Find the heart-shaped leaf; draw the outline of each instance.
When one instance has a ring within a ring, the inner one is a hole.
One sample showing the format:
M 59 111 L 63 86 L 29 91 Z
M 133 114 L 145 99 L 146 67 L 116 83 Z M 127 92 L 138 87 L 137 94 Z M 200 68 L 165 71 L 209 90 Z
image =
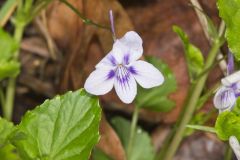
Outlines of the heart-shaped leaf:
M 18 127 L 17 131 L 12 138 L 11 141 L 16 147 L 21 157 L 25 160 L 34 160 L 38 159 L 51 160 L 87 160 L 93 147 L 99 141 L 99 126 L 101 114 L 99 103 L 97 98 L 89 95 L 83 89 L 75 92 L 69 92 L 62 96 L 58 96 L 51 100 L 47 100 L 41 105 L 37 107 L 32 111 L 26 113 Z

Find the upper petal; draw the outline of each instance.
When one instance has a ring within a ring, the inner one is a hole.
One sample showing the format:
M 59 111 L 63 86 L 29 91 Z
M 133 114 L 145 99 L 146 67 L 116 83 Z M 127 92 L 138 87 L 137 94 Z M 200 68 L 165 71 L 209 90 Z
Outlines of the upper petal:
M 116 72 L 116 77 L 114 83 L 115 90 L 121 101 L 122 101 L 127 104 L 131 103 L 134 99 L 137 93 L 137 85 L 135 80 L 133 76 L 129 73 L 125 67 L 119 67 Z
M 139 61 L 134 62 L 130 65 L 128 69 L 132 74 L 138 83 L 144 88 L 150 88 L 155 87 L 160 85 L 164 82 L 164 78 L 161 72 L 151 64 L 147 62 L 141 60 L 137 60 Z
M 130 54 L 129 61 L 132 62 L 139 59 L 142 56 L 143 52 L 143 48 L 142 44 L 143 42 L 141 38 L 137 33 L 133 31 L 130 31 L 126 33 L 119 41 L 125 45 L 129 48 L 129 54 L 128 52 L 129 56 Z
M 231 86 L 231 85 L 240 81 L 240 71 L 238 71 L 222 79 L 221 81 L 224 86 Z
M 113 87 L 114 80 L 115 74 L 114 70 L 111 70 L 103 68 L 99 68 L 99 69 L 94 70 L 89 76 L 86 81 L 84 85 L 85 90 L 90 93 L 94 95 L 102 95 L 108 93 Z

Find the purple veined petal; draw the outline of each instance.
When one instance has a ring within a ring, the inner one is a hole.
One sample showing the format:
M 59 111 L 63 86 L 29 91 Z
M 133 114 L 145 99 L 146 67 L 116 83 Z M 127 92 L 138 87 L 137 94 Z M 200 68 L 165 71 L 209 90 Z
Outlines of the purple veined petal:
M 143 43 L 141 38 L 137 33 L 133 31 L 131 31 L 127 32 L 121 39 L 119 39 L 120 42 L 128 48 L 126 53 L 124 53 L 129 55 L 129 63 L 137 60 L 142 56 L 143 52 L 143 48 L 142 43 Z
M 238 160 L 240 160 L 240 145 L 237 138 L 234 136 L 230 136 L 229 141 L 229 143 L 236 156 Z
M 131 103 L 134 99 L 136 97 L 137 91 L 137 86 L 136 82 L 134 78 L 128 71 L 126 67 L 120 66 L 122 67 L 118 67 L 118 70 L 117 68 L 114 84 L 115 90 L 117 94 L 121 101 L 127 104 Z
M 223 110 L 230 109 L 235 105 L 236 101 L 236 99 L 235 94 L 233 89 L 228 87 L 222 86 L 216 93 L 214 97 L 213 101 L 215 108 L 220 109 L 218 110 Z
M 235 83 L 239 82 L 240 80 L 240 71 L 238 71 L 222 79 L 221 81 L 224 86 L 231 86 Z
M 137 61 L 132 63 L 128 68 L 129 71 L 134 77 L 139 84 L 141 86 L 144 88 L 150 88 L 155 87 L 160 85 L 164 82 L 164 78 L 161 72 L 151 64 L 147 62 L 140 60 Z
M 94 95 L 102 95 L 108 93 L 113 87 L 115 74 L 114 70 L 103 69 L 101 68 L 102 69 L 97 69 L 92 72 L 87 79 L 84 85 L 85 90 L 90 93 Z
M 118 63 L 113 54 L 112 51 L 108 53 L 95 67 L 98 68 L 105 68 L 110 69 L 116 67 Z
M 236 82 L 238 83 L 234 83 L 231 88 L 233 88 L 234 92 L 236 97 L 239 97 L 240 95 L 240 82 Z
M 117 64 L 123 64 L 124 58 L 125 55 L 128 54 L 129 48 L 123 44 L 117 39 L 114 43 L 113 45 L 112 54 L 113 56 L 116 60 Z
M 234 59 L 233 55 L 229 50 L 228 54 L 228 58 L 227 71 L 227 75 L 229 75 L 233 73 L 234 71 Z

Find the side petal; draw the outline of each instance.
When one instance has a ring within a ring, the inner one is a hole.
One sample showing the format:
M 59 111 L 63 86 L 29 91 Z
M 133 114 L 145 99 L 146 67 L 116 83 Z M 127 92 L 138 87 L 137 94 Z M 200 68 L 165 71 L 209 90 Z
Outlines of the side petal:
M 142 56 L 143 52 L 143 48 L 142 44 L 143 42 L 141 38 L 137 33 L 133 31 L 131 31 L 127 32 L 121 39 L 119 39 L 120 42 L 128 48 L 128 50 L 125 54 L 126 57 L 126 54 L 129 54 L 129 62 L 132 62 L 137 60 Z
M 114 83 L 115 90 L 117 94 L 121 101 L 127 104 L 131 103 L 134 99 L 136 97 L 137 91 L 137 85 L 135 80 L 133 76 L 128 72 L 126 68 L 122 67 L 119 67 L 116 73 L 116 77 Z
M 117 61 L 114 56 L 112 51 L 110 51 L 95 67 L 96 68 L 112 68 L 116 66 L 117 65 Z
M 144 88 L 150 88 L 155 87 L 160 85 L 164 82 L 164 78 L 161 72 L 151 64 L 147 62 L 140 60 L 139 61 L 133 62 L 128 68 L 129 72 L 132 73 L 132 74 L 136 80 L 139 84 L 141 86 Z
M 230 109 L 235 105 L 236 99 L 234 91 L 232 88 L 229 88 L 222 86 L 216 93 L 214 97 L 213 101 L 215 108 L 220 109 L 218 110 L 223 110 Z
M 86 91 L 94 95 L 102 95 L 107 93 L 113 88 L 115 73 L 113 70 L 103 69 L 96 69 L 91 73 L 85 82 L 84 87 Z

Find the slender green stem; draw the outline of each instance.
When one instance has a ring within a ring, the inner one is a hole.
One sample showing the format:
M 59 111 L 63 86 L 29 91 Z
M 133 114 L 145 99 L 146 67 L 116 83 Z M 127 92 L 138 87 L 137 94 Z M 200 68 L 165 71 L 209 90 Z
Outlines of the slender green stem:
M 127 155 L 128 159 L 130 158 L 131 154 L 134 141 L 134 138 L 136 137 L 134 137 L 136 130 L 137 123 L 139 111 L 139 108 L 136 106 L 135 106 L 132 119 L 131 124 L 129 139 L 127 150 Z
M 207 73 L 215 67 L 217 66 L 215 65 L 217 65 L 222 61 L 226 59 L 226 56 L 223 56 L 222 58 L 218 60 L 214 63 L 208 68 L 202 71 L 196 78 L 197 79 L 198 79 L 203 76 L 203 75 Z
M 194 112 L 199 98 L 201 94 L 205 84 L 206 80 L 208 76 L 208 72 L 205 74 L 197 80 L 195 84 L 191 87 L 191 90 L 188 98 L 186 102 L 185 108 L 182 113 L 179 122 L 175 127 L 171 136 L 173 136 L 172 140 L 170 142 L 167 146 L 168 149 L 167 149 L 165 154 L 161 153 L 159 154 L 164 157 L 164 160 L 172 160 L 175 153 L 183 137 L 186 125 L 188 124 L 192 117 Z M 214 41 L 213 45 L 208 55 L 204 69 L 205 70 L 211 66 L 213 64 L 221 44 L 218 39 L 217 41 Z
M 14 78 L 9 78 L 8 83 L 6 90 L 6 98 L 5 105 L 3 107 L 3 115 L 6 119 L 11 120 L 12 118 L 13 107 L 14 103 L 15 91 L 16 83 L 16 79 Z M 22 38 L 24 27 L 24 25 L 20 25 L 16 24 L 15 29 L 14 38 L 19 44 Z M 17 51 L 14 55 L 14 57 L 13 58 L 17 60 L 18 59 L 19 51 Z
M 226 146 L 226 148 L 224 158 L 224 160 L 232 160 L 233 153 L 231 148 L 229 144 Z
M 0 83 L 0 96 L 1 106 L 3 107 L 5 105 L 5 101 L 4 92 L 2 87 Z
M 196 109 L 198 110 L 202 108 L 202 107 L 207 101 L 210 97 L 214 95 L 214 93 L 221 85 L 221 83 L 216 83 L 213 87 L 208 90 L 204 95 L 200 97 L 197 103 L 197 105 Z
M 81 18 L 83 22 L 84 23 L 86 24 L 95 26 L 99 28 L 106 29 L 111 31 L 111 28 L 107 26 L 102 25 L 95 22 L 90 19 L 87 18 L 81 13 L 73 6 L 67 1 L 65 0 L 59 0 L 67 6 Z
M 3 115 L 7 120 L 11 120 L 12 119 L 12 115 L 13 109 L 15 92 L 16 80 L 15 78 L 10 78 L 8 82 L 8 84 L 6 92 L 6 100 L 3 111 Z

